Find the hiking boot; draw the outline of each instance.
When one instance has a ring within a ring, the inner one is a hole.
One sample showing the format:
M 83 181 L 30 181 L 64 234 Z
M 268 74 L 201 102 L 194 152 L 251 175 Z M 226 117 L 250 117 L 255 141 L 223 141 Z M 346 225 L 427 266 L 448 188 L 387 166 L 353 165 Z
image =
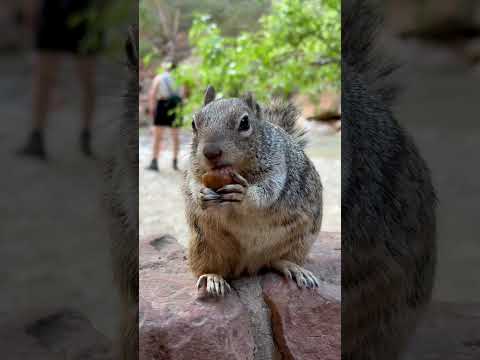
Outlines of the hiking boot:
M 157 159 L 152 159 L 150 165 L 146 168 L 149 170 L 155 171 L 159 171 Z
M 42 160 L 46 160 L 46 155 L 44 143 L 43 133 L 39 130 L 34 130 L 31 134 L 28 140 L 26 145 L 18 150 L 17 155 L 34 157 Z
M 81 132 L 80 139 L 80 144 L 81 150 L 85 156 L 86 156 L 93 159 L 94 155 L 91 148 L 91 133 L 89 129 L 85 129 Z

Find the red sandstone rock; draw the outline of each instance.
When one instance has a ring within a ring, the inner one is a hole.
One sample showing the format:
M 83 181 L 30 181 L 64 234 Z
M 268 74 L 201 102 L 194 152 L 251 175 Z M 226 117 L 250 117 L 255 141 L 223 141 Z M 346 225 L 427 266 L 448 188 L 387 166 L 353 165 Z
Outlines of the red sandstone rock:
M 173 238 L 166 236 L 160 236 L 145 239 L 140 241 L 139 248 L 140 259 L 139 260 L 139 266 L 140 270 L 144 270 L 148 268 L 154 269 L 158 272 L 165 273 L 189 273 L 188 266 L 186 260 L 186 254 L 184 249 Z
M 319 237 L 312 247 L 307 262 L 307 267 L 322 281 L 340 286 L 341 284 L 341 234 L 324 232 Z M 339 299 L 339 292 L 337 296 L 333 296 Z M 341 290 L 339 286 L 337 290 Z
M 267 274 L 263 280 L 263 291 L 265 300 L 272 311 L 272 325 L 275 338 L 284 359 L 291 360 L 336 360 L 341 358 L 341 315 L 340 292 L 341 266 L 340 255 L 341 235 L 337 233 L 322 233 L 312 248 L 306 267 L 316 275 L 321 281 L 320 288 L 315 290 L 307 289 L 300 290 L 294 282 L 285 280 L 274 274 Z
M 323 233 L 313 248 L 307 266 L 322 281 L 318 290 L 301 290 L 292 282 L 287 282 L 279 276 L 271 273 L 261 276 L 230 282 L 235 290 L 223 299 L 199 299 L 195 285 L 196 279 L 189 272 L 186 263 L 185 251 L 176 243 L 164 238 L 161 242 L 154 239 L 141 241 L 140 252 L 140 359 L 183 360 L 253 360 L 255 355 L 265 359 L 278 359 L 279 350 L 285 359 L 303 360 L 318 359 L 327 360 L 340 359 L 340 234 Z M 272 324 L 274 339 L 265 339 L 272 336 Z
M 263 282 L 264 297 L 272 312 L 272 323 L 275 339 L 285 360 L 339 360 L 341 356 L 341 311 L 340 302 L 332 297 L 324 295 L 323 286 L 318 290 L 304 289 L 300 291 L 294 282 L 281 280 L 278 275 L 268 274 Z
M 272 273 L 231 282 L 236 291 L 223 299 L 198 300 L 195 285 L 195 280 L 188 270 L 184 249 L 171 239 L 165 238 L 159 241 L 148 239 L 141 241 L 140 252 L 140 359 L 179 360 L 254 359 L 256 355 L 262 359 L 289 360 L 340 360 L 340 336 L 341 332 L 340 315 L 340 284 L 341 274 L 340 259 L 341 235 L 333 233 L 322 233 L 313 247 L 306 267 L 315 273 L 322 283 L 318 290 L 301 290 L 292 282 Z M 480 304 L 456 304 L 436 303 L 430 308 L 412 340 L 409 350 L 403 360 L 430 359 L 434 360 L 459 359 L 471 360 L 480 358 Z M 43 359 L 42 349 L 38 349 L 38 359 Z
M 198 299 L 195 285 L 196 279 L 187 271 L 172 272 L 172 269 L 185 270 L 185 254 L 179 245 L 170 245 L 163 250 L 168 258 L 161 258 L 156 264 L 152 263 L 140 272 L 140 359 L 183 360 L 253 360 L 254 345 L 252 335 L 249 328 L 249 320 L 245 308 L 235 293 L 231 294 L 223 299 Z

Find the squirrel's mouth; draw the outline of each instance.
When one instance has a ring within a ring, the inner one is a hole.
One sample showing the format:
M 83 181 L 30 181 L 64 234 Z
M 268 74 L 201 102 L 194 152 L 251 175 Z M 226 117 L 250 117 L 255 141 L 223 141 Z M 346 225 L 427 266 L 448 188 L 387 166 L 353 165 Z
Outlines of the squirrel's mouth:
M 216 165 L 211 167 L 212 170 L 220 170 L 234 167 L 230 164 L 219 164 L 221 165 Z
M 221 164 L 211 164 L 211 165 L 204 168 L 201 173 L 201 176 L 208 173 L 219 173 L 231 171 L 233 170 L 233 166 L 231 164 L 223 163 Z
M 220 170 L 224 169 L 233 168 L 233 165 L 229 163 L 223 162 L 218 162 L 214 163 L 208 164 L 207 169 L 207 171 L 216 170 Z

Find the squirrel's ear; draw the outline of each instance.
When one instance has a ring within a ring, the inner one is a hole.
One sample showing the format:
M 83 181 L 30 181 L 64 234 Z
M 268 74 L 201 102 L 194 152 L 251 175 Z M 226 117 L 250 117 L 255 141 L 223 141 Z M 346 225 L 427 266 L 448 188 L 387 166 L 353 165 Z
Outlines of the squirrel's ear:
M 216 94 L 215 90 L 213 86 L 209 85 L 206 90 L 204 97 L 204 106 L 211 102 L 215 100 Z
M 255 102 L 254 96 L 252 92 L 247 92 L 243 98 L 244 100 L 252 111 L 254 111 L 257 116 L 260 114 L 260 107 L 256 101 Z

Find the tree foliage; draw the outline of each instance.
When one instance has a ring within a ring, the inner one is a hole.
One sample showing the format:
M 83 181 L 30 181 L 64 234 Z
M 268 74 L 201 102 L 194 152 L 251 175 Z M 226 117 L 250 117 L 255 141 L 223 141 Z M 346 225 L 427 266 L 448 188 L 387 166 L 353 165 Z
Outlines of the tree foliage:
M 225 36 L 210 15 L 199 14 L 195 15 L 189 34 L 194 56 L 199 60 L 195 63 L 183 64 L 178 68 L 175 75 L 180 82 L 189 86 L 193 91 L 185 110 L 187 114 L 201 106 L 203 91 L 209 83 L 220 91 L 220 96 L 237 96 L 246 91 L 252 91 L 260 101 L 275 95 L 286 98 L 295 93 L 316 94 L 329 87 L 338 88 L 340 83 L 340 0 L 278 0 L 272 2 L 271 11 L 260 18 L 258 31 L 244 32 L 237 36 Z
M 194 13 L 200 9 L 211 16 L 213 21 L 218 24 L 224 34 L 234 36 L 243 31 L 249 31 L 258 27 L 257 19 L 270 7 L 270 0 L 147 0 L 139 0 L 140 33 L 141 35 L 140 54 L 148 62 L 162 56 L 166 56 L 168 52 L 168 43 L 173 40 L 175 32 L 188 32 L 194 20 Z
M 118 59 L 118 57 L 123 55 L 126 38 L 126 30 L 128 26 L 139 22 L 135 15 L 138 8 L 136 4 L 129 0 L 117 0 L 99 4 L 95 2 L 86 9 L 71 16 L 68 20 L 70 26 L 75 26 L 81 23 L 86 23 L 88 30 L 87 35 L 82 42 L 80 50 L 87 51 L 91 48 L 101 47 L 105 55 Z

